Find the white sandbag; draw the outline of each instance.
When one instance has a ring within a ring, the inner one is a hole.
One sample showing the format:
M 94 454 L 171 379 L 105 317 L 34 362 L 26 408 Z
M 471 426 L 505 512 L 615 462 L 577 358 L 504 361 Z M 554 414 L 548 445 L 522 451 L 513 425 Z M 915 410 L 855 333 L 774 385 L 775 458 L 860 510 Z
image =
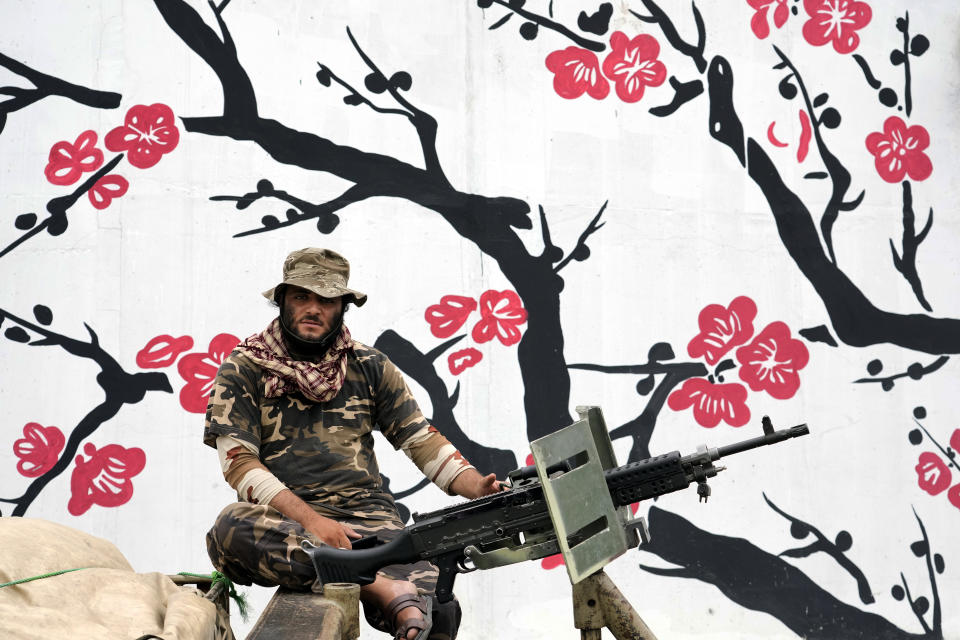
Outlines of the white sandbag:
M 0 584 L 56 571 L 85 567 L 81 570 L 0 588 L 0 637 L 12 640 L 67 638 L 74 640 L 134 640 L 146 634 L 169 640 L 218 640 L 217 608 L 196 589 L 176 586 L 166 575 L 158 573 L 137 574 L 116 547 L 107 541 L 59 524 L 36 519 L 2 517 L 0 521 Z

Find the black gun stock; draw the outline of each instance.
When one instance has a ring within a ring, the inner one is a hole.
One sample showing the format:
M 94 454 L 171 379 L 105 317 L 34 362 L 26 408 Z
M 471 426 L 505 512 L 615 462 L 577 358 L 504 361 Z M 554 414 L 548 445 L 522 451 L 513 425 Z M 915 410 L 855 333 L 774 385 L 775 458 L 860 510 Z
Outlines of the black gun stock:
M 426 560 L 436 565 L 439 571 L 436 593 L 440 603 L 453 599 L 453 583 L 457 574 L 476 570 L 477 557 L 498 557 L 490 566 L 545 557 L 560 552 L 543 491 L 534 466 L 510 472 L 511 489 L 425 514 L 414 514 L 412 524 L 382 545 L 375 535 L 357 541 L 350 550 L 304 544 L 322 583 L 351 582 L 363 585 L 373 582 L 379 569 L 385 566 Z M 605 471 L 604 475 L 615 508 L 683 489 L 696 481 L 700 500 L 705 501 L 711 492 L 706 480 L 725 468 L 713 466 L 712 462 L 723 457 L 808 434 L 806 424 L 775 431 L 766 416 L 763 421 L 764 435 L 718 448 L 699 447 L 696 453 L 683 456 L 677 451 L 634 462 Z M 572 459 L 547 472 L 564 472 L 576 467 L 578 462 Z

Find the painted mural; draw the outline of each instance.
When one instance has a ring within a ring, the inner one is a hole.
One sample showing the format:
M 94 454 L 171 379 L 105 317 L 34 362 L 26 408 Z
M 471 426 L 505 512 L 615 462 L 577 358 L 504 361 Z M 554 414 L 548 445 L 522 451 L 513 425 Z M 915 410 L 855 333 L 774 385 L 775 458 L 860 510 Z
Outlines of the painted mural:
M 404 373 L 431 422 L 483 472 L 505 473 L 530 462 L 528 443 L 571 423 L 578 405 L 601 405 L 620 463 L 758 436 L 763 415 L 780 428 L 806 422 L 812 436 L 730 460 L 705 506 L 691 490 L 633 506 L 649 523 L 653 540 L 613 562 L 607 571 L 660 638 L 959 638 L 960 429 L 955 408 L 960 344 L 958 181 L 956 106 L 960 15 L 952 0 L 732 0 L 728 2 L 500 0 L 337 3 L 167 0 L 66 4 L 54 13 L 36 1 L 0 0 L 0 469 L 0 514 L 52 519 L 113 540 L 139 571 L 209 571 L 202 536 L 231 495 L 201 437 L 206 400 L 219 364 L 243 337 L 263 329 L 273 313 L 258 294 L 276 284 L 284 255 L 303 246 L 330 246 L 352 261 L 352 281 L 371 302 L 346 316 L 354 337 L 386 353 Z M 465 615 L 460 637 L 575 637 L 561 557 L 463 576 L 456 587 Z M 380 463 L 404 516 L 450 503 L 380 438 Z M 272 592 L 255 587 L 250 599 L 262 608 Z

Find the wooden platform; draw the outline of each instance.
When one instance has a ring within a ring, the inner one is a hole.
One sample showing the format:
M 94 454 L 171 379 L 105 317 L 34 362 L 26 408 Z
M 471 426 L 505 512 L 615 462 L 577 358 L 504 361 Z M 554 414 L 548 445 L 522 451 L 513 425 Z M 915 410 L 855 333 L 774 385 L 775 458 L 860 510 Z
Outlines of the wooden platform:
M 280 586 L 247 636 L 247 640 L 350 640 L 359 637 L 358 609 L 356 602 L 356 595 L 343 606 L 334 600 L 316 593 L 292 591 Z

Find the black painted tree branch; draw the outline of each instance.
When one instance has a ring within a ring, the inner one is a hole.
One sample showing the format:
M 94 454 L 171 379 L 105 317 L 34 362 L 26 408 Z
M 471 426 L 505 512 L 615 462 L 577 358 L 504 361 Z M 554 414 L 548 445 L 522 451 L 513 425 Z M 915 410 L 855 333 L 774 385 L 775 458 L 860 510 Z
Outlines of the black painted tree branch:
M 565 26 L 551 19 L 534 13 L 523 8 L 524 3 L 516 0 L 478 0 L 478 5 L 482 8 L 490 8 L 494 3 L 511 11 L 493 25 L 491 29 L 497 28 L 503 24 L 514 14 L 536 25 L 553 31 L 567 38 L 579 46 L 595 52 L 602 52 L 607 48 L 604 43 L 584 37 Z
M 832 263 L 837 262 L 833 247 L 832 229 L 841 211 L 852 211 L 857 208 L 865 195 L 863 190 L 853 201 L 845 202 L 844 198 L 851 184 L 851 177 L 849 172 L 828 148 L 821 133 L 822 117 L 815 112 L 815 108 L 804 82 L 797 69 L 785 54 L 778 47 L 773 46 L 781 61 L 776 67 L 783 65 L 789 68 L 795 78 L 804 101 L 804 108 L 810 117 L 814 139 L 819 154 L 824 164 L 832 183 L 831 194 L 821 216 L 820 229 Z
M 459 382 L 452 395 L 448 392 L 445 384 L 437 372 L 433 362 L 461 339 L 464 335 L 453 337 L 426 353 L 421 352 L 417 347 L 394 331 L 388 329 L 377 338 L 374 347 L 382 351 L 404 373 L 427 391 L 433 410 L 430 422 L 484 474 L 494 472 L 500 477 L 517 468 L 516 456 L 512 451 L 485 446 L 468 437 L 457 421 L 454 412 L 459 396 Z
M 83 105 L 98 108 L 110 109 L 118 107 L 121 101 L 121 94 L 95 90 L 71 83 L 38 71 L 0 52 L 0 66 L 4 67 L 27 80 L 34 85 L 33 89 L 14 87 L 0 87 L 0 95 L 10 95 L 11 99 L 0 102 L 0 133 L 2 133 L 9 114 L 51 96 L 61 96 Z
M 162 372 L 149 372 L 127 373 L 114 358 L 103 349 L 94 330 L 84 323 L 90 338 L 86 342 L 67 337 L 25 320 L 5 310 L 0 308 L 0 321 L 8 319 L 16 323 L 23 330 L 31 332 L 41 337 L 29 343 L 33 346 L 58 346 L 71 355 L 91 360 L 99 366 L 100 370 L 95 379 L 106 395 L 104 400 L 85 415 L 70 433 L 64 449 L 57 462 L 50 470 L 33 480 L 22 495 L 16 498 L 4 498 L 3 501 L 14 504 L 13 516 L 22 516 L 47 484 L 63 473 L 72 462 L 83 441 L 114 416 L 124 405 L 139 403 L 149 391 L 163 391 L 169 393 L 173 391 L 166 374 Z
M 815 541 L 802 548 L 790 549 L 782 552 L 777 555 L 795 558 L 807 557 L 817 552 L 823 552 L 830 556 L 837 564 L 851 575 L 857 583 L 859 596 L 863 603 L 868 604 L 875 602 L 870 585 L 864 573 L 845 553 L 853 544 L 852 536 L 846 531 L 842 531 L 837 534 L 835 541 L 831 541 L 815 526 L 787 513 L 778 507 L 763 492 L 763 498 L 772 509 L 791 523 L 791 534 L 794 538 L 803 539 L 811 534 L 815 537 Z
M 338 75 L 328 66 L 318 62 L 319 71 L 317 73 L 317 78 L 320 83 L 325 86 L 330 86 L 331 82 L 335 82 L 349 92 L 344 99 L 345 103 L 355 106 L 359 104 L 364 104 L 377 113 L 403 116 L 409 118 L 413 115 L 402 109 L 380 107 L 358 91 L 353 85 Z
M 294 196 L 283 190 L 276 189 L 268 179 L 260 179 L 257 184 L 255 192 L 249 192 L 240 196 L 222 195 L 209 197 L 213 201 L 227 201 L 236 202 L 235 207 L 239 210 L 245 209 L 258 200 L 268 198 L 274 198 L 292 205 L 293 208 L 287 208 L 284 221 L 272 215 L 262 216 L 260 227 L 237 233 L 233 237 L 238 238 L 273 231 L 280 228 L 291 226 L 307 220 L 317 219 L 316 225 L 319 232 L 326 234 L 333 232 L 339 224 L 340 219 L 336 212 L 350 205 L 375 195 L 360 185 L 354 185 L 335 198 L 320 204 L 315 204 Z
M 385 75 L 359 45 L 348 27 L 347 35 L 358 54 L 371 71 L 375 82 L 384 82 L 387 91 L 399 105 L 403 107 L 420 140 L 425 163 L 426 171 L 440 183 L 450 187 L 449 182 L 442 169 L 436 149 L 436 140 L 438 128 L 437 121 L 429 114 L 417 108 L 400 93 L 401 89 L 408 89 L 410 85 L 403 80 L 409 80 L 409 75 L 405 74 L 398 78 L 399 74 L 395 74 L 388 80 Z
M 800 570 L 779 557 L 766 552 L 745 539 L 729 537 L 711 533 L 698 528 L 686 519 L 652 505 L 648 513 L 651 541 L 639 547 L 678 567 L 666 569 L 640 564 L 642 569 L 658 575 L 678 575 L 699 580 L 714 585 L 729 599 L 745 608 L 770 614 L 799 636 L 813 640 L 834 640 L 838 638 L 872 640 L 877 638 L 913 640 L 930 639 L 929 634 L 913 634 L 899 628 L 881 616 L 846 604 L 824 590 Z
M 934 559 L 929 539 L 924 525 L 915 509 L 912 509 L 921 532 L 922 539 L 912 544 L 911 549 L 915 556 L 924 558 L 927 569 L 933 603 L 932 622 L 929 626 L 924 616 L 926 609 L 924 605 L 926 599 L 912 599 L 905 578 L 901 572 L 901 579 L 905 589 L 907 599 L 912 611 L 916 615 L 922 626 L 931 638 L 943 639 L 941 612 L 941 606 L 936 577 L 937 570 L 934 565 Z M 942 572 L 942 564 L 938 569 Z
M 26 220 L 26 231 L 18 238 L 0 250 L 0 258 L 4 257 L 26 241 L 45 230 L 52 236 L 62 235 L 68 227 L 67 211 L 95 185 L 98 180 L 108 174 L 125 156 L 121 153 L 89 177 L 70 194 L 50 199 L 46 206 L 48 217 L 38 223 L 35 214 L 24 214 L 18 217 L 17 221 Z
M 698 79 L 687 82 L 681 82 L 677 80 L 675 76 L 670 76 L 669 83 L 675 92 L 673 99 L 668 104 L 650 108 L 648 111 L 653 115 L 659 117 L 665 117 L 672 114 L 677 111 L 680 107 L 702 94 L 704 90 L 702 82 Z
M 313 171 L 329 173 L 365 189 L 372 196 L 399 197 L 439 213 L 458 233 L 494 260 L 523 301 L 528 314 L 528 325 L 517 350 L 525 392 L 524 401 L 528 440 L 536 439 L 572 421 L 568 410 L 570 383 L 563 352 L 563 337 L 559 309 L 563 280 L 555 271 L 548 255 L 531 256 L 514 228 L 531 229 L 530 206 L 517 198 L 484 196 L 460 192 L 435 173 L 389 156 L 367 152 L 336 144 L 316 134 L 292 129 L 277 121 L 259 117 L 253 86 L 239 61 L 226 25 L 218 18 L 223 40 L 209 28 L 194 9 L 181 0 L 154 0 L 163 18 L 173 31 L 212 68 L 222 85 L 224 96 L 223 115 L 182 118 L 187 131 L 255 142 L 278 162 Z
M 587 227 L 580 235 L 574 248 L 563 258 L 559 262 L 554 268 L 554 272 L 558 273 L 573 260 L 578 261 L 584 261 L 590 256 L 590 250 L 587 244 L 587 239 L 607 223 L 598 223 L 604 212 L 607 206 L 608 202 L 604 202 L 596 215 L 589 223 Z M 546 221 L 542 207 L 540 208 L 542 224 L 546 225 Z M 545 230 L 545 251 L 547 247 L 546 241 L 549 241 L 549 235 Z M 551 247 L 554 247 L 551 242 Z
M 912 363 L 905 372 L 884 376 L 877 376 L 857 379 L 853 383 L 880 383 L 884 391 L 890 391 L 894 386 L 895 380 L 908 377 L 915 380 L 919 380 L 925 376 L 936 371 L 946 364 L 949 360 L 949 356 L 940 356 L 930 364 L 925 366 L 918 362 Z
M 928 312 L 932 311 L 932 307 L 926 299 L 916 265 L 917 250 L 928 234 L 932 226 L 933 220 L 933 210 L 931 206 L 928 218 L 919 234 L 915 230 L 915 215 L 913 209 L 913 203 L 911 183 L 905 179 L 902 183 L 903 203 L 903 213 L 902 224 L 903 228 L 902 247 L 902 255 L 898 253 L 891 238 L 890 245 L 894 266 L 904 277 L 910 285 L 919 302 Z
M 897 21 L 897 28 L 902 31 L 903 35 L 902 62 L 904 69 L 904 106 L 905 112 L 908 117 L 911 115 L 912 109 L 911 70 L 910 71 L 911 40 L 909 32 L 909 12 L 905 12 L 904 18 Z
M 695 2 L 691 2 L 691 8 L 697 29 L 697 43 L 693 45 L 683 39 L 669 17 L 656 2 L 649 0 L 640 0 L 651 16 L 645 16 L 631 10 L 632 14 L 641 21 L 659 26 L 670 45 L 680 53 L 692 59 L 701 75 L 706 69 L 707 65 L 704 55 L 706 32 L 704 22 Z
M 918 419 L 914 418 L 914 421 L 931 442 L 943 455 L 948 467 L 952 466 L 958 471 L 960 471 L 960 465 L 957 461 L 957 454 L 960 452 L 954 451 L 949 447 L 945 448 L 926 428 Z M 922 440 L 922 435 L 916 440 L 911 439 L 912 444 L 919 444 Z
M 686 379 L 694 377 L 705 377 L 709 373 L 705 365 L 699 362 L 681 363 L 662 363 L 675 357 L 673 351 L 668 343 L 657 343 L 649 349 L 647 363 L 634 365 L 602 365 L 583 363 L 576 363 L 568 365 L 570 369 L 602 372 L 606 374 L 623 374 L 643 376 L 637 384 L 638 395 L 651 395 L 642 411 L 637 417 L 610 431 L 611 440 L 629 436 L 632 440 L 628 463 L 651 457 L 649 445 L 659 414 L 671 392 Z M 655 380 L 658 375 L 664 376 L 655 387 Z
M 933 317 L 921 314 L 904 314 L 887 311 L 877 308 L 823 250 L 817 228 L 807 206 L 786 184 L 772 160 L 754 139 L 746 137 L 732 99 L 733 70 L 723 56 L 713 56 L 707 68 L 708 93 L 710 102 L 709 131 L 711 137 L 733 150 L 747 174 L 760 188 L 768 202 L 784 247 L 823 302 L 837 337 L 848 345 L 861 347 L 885 343 L 932 354 L 960 353 L 960 319 Z M 652 0 L 642 0 L 647 7 L 654 4 Z

